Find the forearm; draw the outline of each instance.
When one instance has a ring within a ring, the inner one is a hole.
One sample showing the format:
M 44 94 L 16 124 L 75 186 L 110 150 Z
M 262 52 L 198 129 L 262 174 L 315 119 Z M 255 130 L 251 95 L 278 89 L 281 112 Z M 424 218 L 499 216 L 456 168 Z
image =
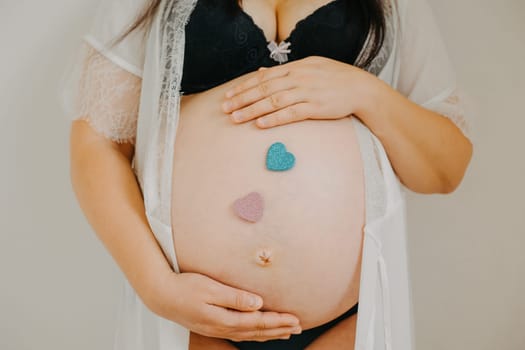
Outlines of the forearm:
M 154 299 L 155 289 L 162 284 L 162 280 L 171 270 L 149 227 L 146 217 L 142 197 L 128 157 L 109 141 L 94 133 L 84 121 L 73 122 L 71 133 L 71 179 L 73 188 L 83 212 L 99 238 L 103 243 L 138 294 L 146 303 Z
M 424 108 L 414 103 L 382 81 L 372 76 L 366 88 L 368 92 L 362 109 L 357 115 L 381 141 L 386 150 L 395 171 L 404 185 L 415 192 L 426 193 L 450 193 L 460 184 L 472 155 L 472 144 L 454 124 L 449 118 Z

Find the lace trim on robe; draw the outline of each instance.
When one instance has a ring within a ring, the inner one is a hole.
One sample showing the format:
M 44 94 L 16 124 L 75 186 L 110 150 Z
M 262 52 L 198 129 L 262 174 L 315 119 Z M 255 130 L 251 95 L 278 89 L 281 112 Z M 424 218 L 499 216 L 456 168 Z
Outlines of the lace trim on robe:
M 78 90 L 75 95 L 71 118 L 86 120 L 95 131 L 113 141 L 120 143 L 134 143 L 136 138 L 138 114 L 142 79 L 118 66 L 89 44 L 85 42 L 85 56 L 78 82 Z

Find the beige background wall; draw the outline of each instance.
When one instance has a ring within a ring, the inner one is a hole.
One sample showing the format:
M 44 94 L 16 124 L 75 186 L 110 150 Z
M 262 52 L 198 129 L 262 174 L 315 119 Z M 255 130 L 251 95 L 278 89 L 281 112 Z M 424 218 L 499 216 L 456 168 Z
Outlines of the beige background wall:
M 116 302 L 120 291 L 120 274 L 113 262 L 87 226 L 71 192 L 68 175 L 68 124 L 58 107 L 56 93 L 58 78 L 68 55 L 72 54 L 96 3 L 88 0 L 0 0 L 0 146 L 0 349 L 13 350 L 40 349 L 58 350 L 109 349 L 111 345 Z M 418 350 L 462 350 L 525 349 L 525 190 L 525 137 L 525 113 L 520 105 L 525 97 L 525 23 L 525 2 L 521 0 L 430 0 L 460 77 L 476 108 L 474 134 L 477 140 L 474 160 L 461 188 L 451 196 L 410 196 L 410 233 Z

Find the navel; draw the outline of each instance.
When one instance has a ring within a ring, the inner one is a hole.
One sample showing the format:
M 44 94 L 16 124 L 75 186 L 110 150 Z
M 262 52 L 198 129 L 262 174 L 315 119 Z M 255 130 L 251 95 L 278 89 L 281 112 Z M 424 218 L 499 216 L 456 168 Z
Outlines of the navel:
M 255 255 L 255 261 L 259 266 L 263 267 L 267 267 L 271 265 L 273 260 L 273 255 L 271 250 L 267 248 L 262 248 L 258 250 L 257 251 Z

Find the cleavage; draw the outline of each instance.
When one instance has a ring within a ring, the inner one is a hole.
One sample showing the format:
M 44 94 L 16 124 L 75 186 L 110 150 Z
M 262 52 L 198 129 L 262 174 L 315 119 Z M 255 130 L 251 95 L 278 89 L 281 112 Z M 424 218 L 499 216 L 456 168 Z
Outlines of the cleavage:
M 256 27 L 266 42 L 274 41 L 278 43 L 285 41 L 289 41 L 297 31 L 317 14 L 328 9 L 340 0 L 323 1 L 322 3 L 314 4 L 310 1 L 302 1 L 296 0 L 292 1 L 280 0 L 272 9 L 271 5 L 267 5 L 268 1 L 252 0 L 243 0 L 239 2 L 239 8 L 242 15 L 247 17 L 250 22 Z M 295 13 L 300 14 L 299 18 L 293 27 L 289 25 L 281 24 L 283 21 L 286 22 L 285 15 Z M 289 34 L 284 37 L 283 32 Z M 286 27 L 292 29 L 284 30 Z M 253 17 L 250 13 L 254 13 Z

